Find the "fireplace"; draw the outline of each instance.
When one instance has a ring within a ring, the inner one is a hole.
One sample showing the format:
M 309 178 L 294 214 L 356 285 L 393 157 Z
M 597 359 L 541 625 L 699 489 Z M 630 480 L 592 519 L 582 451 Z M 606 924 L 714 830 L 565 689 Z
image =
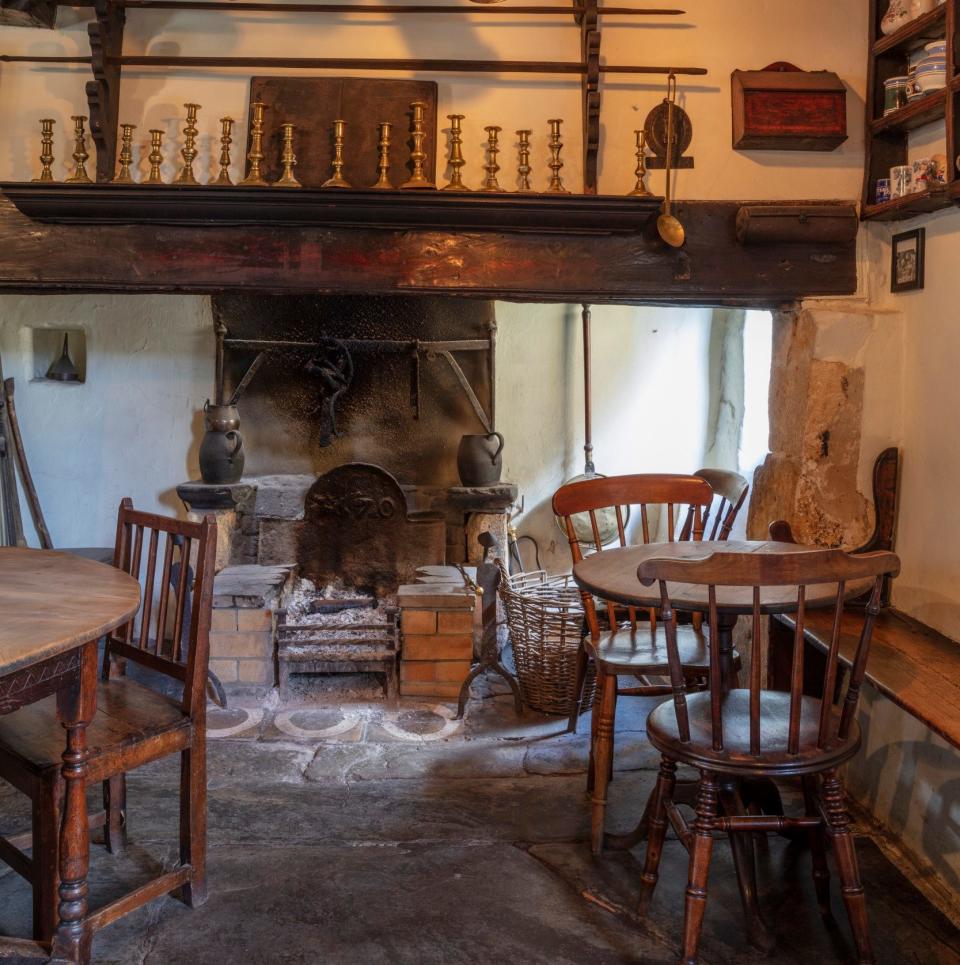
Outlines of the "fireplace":
M 481 432 L 495 415 L 493 385 L 495 342 L 491 304 L 448 299 L 276 298 L 234 296 L 214 299 L 214 313 L 221 339 L 223 392 L 241 386 L 239 404 L 248 470 L 236 484 L 185 482 L 177 492 L 192 513 L 214 512 L 218 520 L 218 572 L 211 643 L 211 667 L 228 691 L 266 690 L 277 685 L 285 698 L 297 676 L 377 672 L 387 698 L 396 693 L 400 657 L 400 691 L 423 696 L 449 696 L 468 671 L 478 609 L 471 565 L 483 554 L 477 535 L 490 531 L 501 553 L 505 553 L 508 512 L 518 493 L 509 482 L 464 487 L 457 476 L 456 453 L 461 436 Z M 350 379 L 334 400 L 315 379 L 316 345 L 351 346 Z

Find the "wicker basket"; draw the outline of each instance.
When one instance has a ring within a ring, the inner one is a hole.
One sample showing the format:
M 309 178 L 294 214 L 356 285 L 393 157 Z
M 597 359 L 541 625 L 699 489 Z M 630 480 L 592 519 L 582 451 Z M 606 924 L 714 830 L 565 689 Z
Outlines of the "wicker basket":
M 518 681 L 523 702 L 532 709 L 546 714 L 570 716 L 575 699 L 576 671 L 583 630 L 584 615 L 580 593 L 569 577 L 548 577 L 543 570 L 509 576 L 501 564 L 501 580 L 499 590 L 511 636 Z M 578 712 L 592 706 L 595 687 L 595 672 L 591 662 Z

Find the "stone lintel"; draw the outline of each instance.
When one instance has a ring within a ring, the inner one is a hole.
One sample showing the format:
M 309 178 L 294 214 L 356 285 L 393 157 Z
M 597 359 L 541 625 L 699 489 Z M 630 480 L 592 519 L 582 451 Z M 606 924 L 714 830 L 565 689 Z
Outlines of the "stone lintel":
M 255 564 L 243 564 L 226 567 L 217 574 L 214 584 L 213 607 L 234 607 L 246 609 L 277 609 L 281 593 L 290 577 L 293 565 L 260 566 Z

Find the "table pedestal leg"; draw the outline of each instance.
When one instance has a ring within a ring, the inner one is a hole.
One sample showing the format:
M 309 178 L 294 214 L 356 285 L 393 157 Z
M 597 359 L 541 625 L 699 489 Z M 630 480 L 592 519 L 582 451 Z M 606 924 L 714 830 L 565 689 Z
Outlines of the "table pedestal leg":
M 765 952 L 773 951 L 775 940 L 760 912 L 758 902 L 753 832 L 730 832 L 729 836 L 741 897 L 748 939 L 751 945 Z M 747 811 L 740 794 L 737 779 L 725 778 L 720 785 L 720 810 L 728 815 L 745 815 Z
M 92 936 L 86 922 L 88 889 L 87 880 L 89 865 L 89 835 L 86 799 L 86 781 L 89 755 L 85 730 L 96 710 L 97 660 L 97 645 L 95 641 L 84 646 L 78 683 L 58 694 L 58 714 L 66 732 L 66 749 L 63 755 L 62 773 L 65 785 L 64 808 L 59 841 L 59 922 L 53 943 L 53 958 L 86 965 L 90 962 Z

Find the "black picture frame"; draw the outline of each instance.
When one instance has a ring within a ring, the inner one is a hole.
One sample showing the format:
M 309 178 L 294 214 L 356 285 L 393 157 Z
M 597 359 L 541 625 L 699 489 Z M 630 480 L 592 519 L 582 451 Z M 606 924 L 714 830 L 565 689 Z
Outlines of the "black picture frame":
M 891 244 L 891 293 L 903 292 L 924 289 L 924 265 L 925 229 L 921 227 L 894 235 Z

